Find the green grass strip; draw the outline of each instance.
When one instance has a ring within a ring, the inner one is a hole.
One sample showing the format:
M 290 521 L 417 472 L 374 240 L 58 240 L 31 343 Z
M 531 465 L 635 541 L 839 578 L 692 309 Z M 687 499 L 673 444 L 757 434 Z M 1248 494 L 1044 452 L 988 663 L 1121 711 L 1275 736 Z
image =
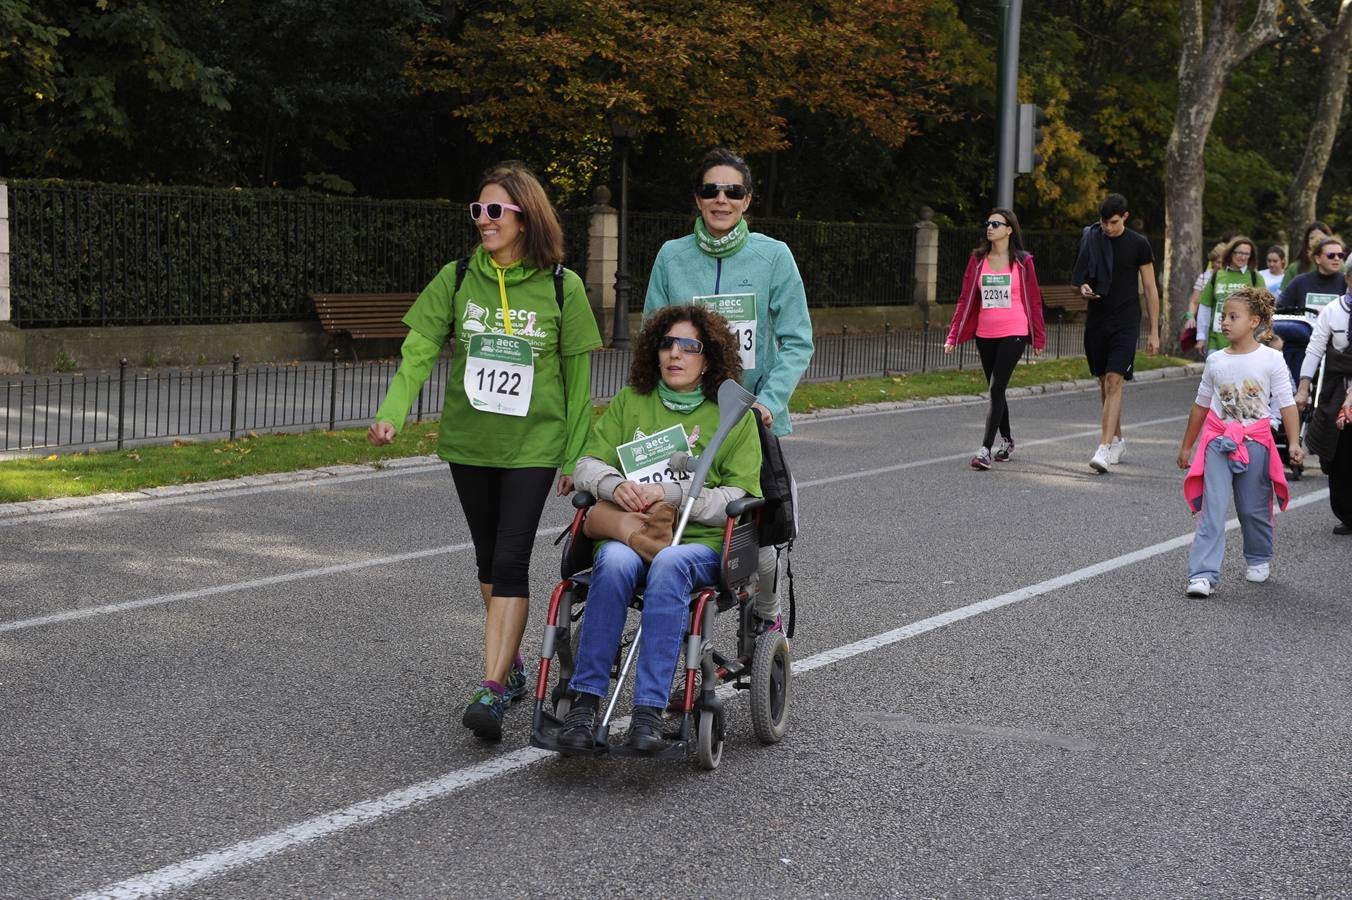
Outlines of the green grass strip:
M 144 446 L 122 451 L 92 451 L 0 461 L 0 503 L 140 490 L 146 488 L 350 464 L 377 464 L 384 459 L 435 454 L 439 425 L 436 420 L 407 425 L 395 442 L 380 449 L 367 444 L 364 427 L 333 432 L 313 431 L 300 434 L 250 434 L 233 442 L 176 440 L 172 445 Z M 978 394 L 986 388 L 979 368 L 960 372 L 940 372 L 800 385 L 792 399 L 791 410 L 798 413 L 878 402 L 921 399 L 938 396 Z M 1022 363 L 1014 372 L 1012 387 L 1089 378 L 1083 358 Z M 1137 355 L 1138 371 L 1187 363 L 1183 359 Z

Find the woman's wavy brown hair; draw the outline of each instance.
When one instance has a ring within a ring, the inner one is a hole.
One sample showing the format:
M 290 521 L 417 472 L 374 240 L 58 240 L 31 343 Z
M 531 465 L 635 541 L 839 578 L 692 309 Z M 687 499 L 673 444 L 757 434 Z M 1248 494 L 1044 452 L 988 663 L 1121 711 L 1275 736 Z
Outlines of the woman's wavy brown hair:
M 487 171 L 480 182 L 479 193 L 489 184 L 496 184 L 506 191 L 514 203 L 522 208 L 521 216 L 524 226 L 524 255 L 536 268 L 548 269 L 561 262 L 564 254 L 564 238 L 560 219 L 539 181 L 525 165 L 516 161 L 506 161 Z
M 634 343 L 629 378 L 629 385 L 640 394 L 648 394 L 655 390 L 661 378 L 657 343 L 675 323 L 689 322 L 695 327 L 704 346 L 703 352 L 706 368 L 701 380 L 701 387 L 707 399 L 716 402 L 718 389 L 724 380 L 740 381 L 742 374 L 740 356 L 727 320 L 717 313 L 702 306 L 688 305 L 663 307 L 646 322 Z

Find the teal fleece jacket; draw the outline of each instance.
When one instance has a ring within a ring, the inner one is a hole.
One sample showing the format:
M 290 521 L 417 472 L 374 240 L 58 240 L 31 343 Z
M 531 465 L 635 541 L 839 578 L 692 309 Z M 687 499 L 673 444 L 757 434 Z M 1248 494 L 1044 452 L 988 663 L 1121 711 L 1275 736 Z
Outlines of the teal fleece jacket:
M 693 297 L 723 294 L 754 294 L 756 311 L 756 366 L 744 371 L 742 383 L 773 416 L 772 432 L 779 437 L 791 432 L 787 403 L 812 358 L 814 345 L 804 286 L 792 253 L 785 243 L 752 231 L 745 245 L 733 255 L 718 260 L 700 251 L 693 234 L 666 242 L 660 249 L 651 272 L 644 307 L 645 319 L 664 306 L 690 304 Z

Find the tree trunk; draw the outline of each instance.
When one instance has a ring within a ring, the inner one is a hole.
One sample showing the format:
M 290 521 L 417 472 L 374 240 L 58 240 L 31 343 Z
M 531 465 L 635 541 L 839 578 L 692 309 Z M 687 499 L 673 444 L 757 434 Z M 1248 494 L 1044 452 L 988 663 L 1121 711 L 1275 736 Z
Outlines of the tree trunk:
M 1287 201 L 1287 229 L 1290 257 L 1293 262 L 1300 249 L 1293 244 L 1299 241 L 1307 224 L 1317 217 L 1317 197 L 1339 127 L 1348 85 L 1349 63 L 1348 54 L 1352 52 L 1352 0 L 1342 0 L 1337 21 L 1320 42 L 1320 58 L 1325 64 L 1321 72 L 1316 111 L 1301 163 L 1288 188 Z
M 1236 31 L 1239 0 L 1214 0 L 1209 24 L 1203 27 L 1202 0 L 1183 0 L 1180 5 L 1182 45 L 1178 77 L 1179 92 L 1174 124 L 1166 151 L 1165 240 L 1161 305 L 1162 343 L 1176 349 L 1177 322 L 1171 311 L 1173 303 L 1185 304 L 1203 257 L 1201 250 L 1203 195 L 1205 183 L 1204 148 L 1219 105 L 1221 94 L 1234 68 L 1251 53 L 1279 36 L 1277 16 L 1278 0 L 1261 0 L 1247 31 Z

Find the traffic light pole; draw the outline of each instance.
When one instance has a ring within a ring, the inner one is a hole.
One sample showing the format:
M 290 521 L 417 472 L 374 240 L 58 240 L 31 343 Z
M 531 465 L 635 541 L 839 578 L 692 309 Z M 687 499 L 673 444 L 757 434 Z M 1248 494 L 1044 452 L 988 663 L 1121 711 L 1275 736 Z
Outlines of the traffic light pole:
M 997 96 L 998 150 L 995 206 L 1012 209 L 1017 147 L 1018 108 L 1017 103 L 1017 88 L 1019 64 L 1019 42 L 1022 0 L 998 0 L 1002 14 L 999 51 Z

